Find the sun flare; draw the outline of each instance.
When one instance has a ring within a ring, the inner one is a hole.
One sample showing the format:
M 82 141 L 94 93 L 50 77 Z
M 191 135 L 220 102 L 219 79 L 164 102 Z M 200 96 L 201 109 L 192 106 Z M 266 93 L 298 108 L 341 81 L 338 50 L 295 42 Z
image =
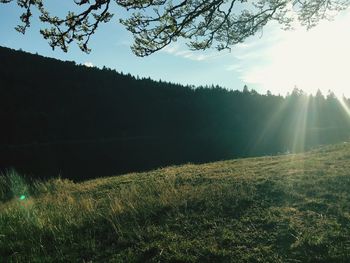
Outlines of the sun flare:
M 349 50 L 350 42 L 350 31 L 348 26 L 350 22 L 350 11 L 337 17 L 335 21 L 324 21 L 314 28 L 308 31 L 298 25 L 294 31 L 276 32 L 279 40 L 275 41 L 262 50 L 260 56 L 266 58 L 268 62 L 263 65 L 254 67 L 246 72 L 242 79 L 248 83 L 254 84 L 276 93 L 286 94 L 296 86 L 301 89 L 309 93 L 315 93 L 319 89 L 325 94 L 330 90 L 334 91 L 339 96 L 343 95 L 350 96 L 348 66 L 350 59 L 350 54 Z

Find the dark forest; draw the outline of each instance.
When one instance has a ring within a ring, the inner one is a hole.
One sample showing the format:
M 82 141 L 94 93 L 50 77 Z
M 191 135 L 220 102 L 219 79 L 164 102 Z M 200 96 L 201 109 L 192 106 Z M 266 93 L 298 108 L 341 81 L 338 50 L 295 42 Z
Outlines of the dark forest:
M 324 95 L 319 92 L 315 95 L 308 95 L 296 88 L 286 97 L 259 93 L 246 87 L 241 91 L 235 90 L 243 87 L 233 87 L 229 90 L 217 86 L 199 87 L 187 86 L 126 75 L 107 68 L 100 69 L 77 65 L 73 62 L 66 62 L 0 47 L 0 167 L 2 171 L 13 168 L 32 177 L 53 177 L 60 176 L 76 180 L 121 174 L 126 172 L 143 171 L 168 165 L 187 163 L 201 163 L 240 157 L 269 155 L 302 151 L 320 145 L 338 142 L 348 139 L 350 132 L 350 118 L 345 109 L 350 105 L 350 100 L 343 98 L 339 99 L 331 92 Z

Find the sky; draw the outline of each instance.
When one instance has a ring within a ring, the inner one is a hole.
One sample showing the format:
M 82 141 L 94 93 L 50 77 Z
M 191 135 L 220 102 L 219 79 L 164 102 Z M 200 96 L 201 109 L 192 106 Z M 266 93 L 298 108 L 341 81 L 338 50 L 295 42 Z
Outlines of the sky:
M 340 14 L 332 21 L 323 21 L 316 27 L 308 31 L 302 27 L 296 26 L 294 31 L 283 31 L 279 25 L 271 23 L 260 33 L 241 44 L 236 45 L 232 49 L 219 52 L 214 49 L 203 51 L 191 51 L 181 42 L 174 43 L 162 50 L 148 57 L 140 58 L 134 55 L 130 48 L 133 40 L 131 34 L 118 23 L 118 19 L 124 15 L 119 9 L 115 9 L 116 14 L 110 23 L 102 24 L 90 42 L 91 54 L 84 54 L 74 43 L 66 54 L 57 48 L 53 50 L 39 33 L 39 29 L 45 27 L 34 19 L 31 26 L 24 36 L 13 29 L 18 24 L 21 12 L 15 3 L 5 4 L 0 4 L 0 46 L 8 47 L 59 59 L 72 61 L 89 66 L 106 67 L 141 77 L 150 77 L 156 80 L 161 80 L 188 85 L 219 85 L 228 89 L 242 89 L 245 84 L 263 94 L 268 90 L 275 94 L 285 95 L 296 87 L 310 93 L 314 93 L 319 89 L 326 95 L 330 89 L 339 95 L 350 97 L 349 73 L 350 53 L 350 12 L 346 11 Z M 64 14 L 69 6 L 67 1 L 61 1 L 50 7 L 60 14 Z

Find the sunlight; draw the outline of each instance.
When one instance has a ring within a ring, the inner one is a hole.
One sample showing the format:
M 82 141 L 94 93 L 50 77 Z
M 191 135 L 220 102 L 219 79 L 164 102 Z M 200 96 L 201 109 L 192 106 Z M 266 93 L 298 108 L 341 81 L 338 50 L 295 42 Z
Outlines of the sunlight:
M 259 130 L 259 136 L 251 148 L 251 152 L 255 152 L 264 149 L 272 144 L 276 143 L 276 145 L 282 144 L 284 146 L 279 149 L 286 153 L 294 153 L 303 151 L 311 144 L 318 140 L 318 136 L 317 131 L 310 136 L 311 132 L 310 127 L 314 124 L 310 124 L 316 119 L 313 117 L 309 118 L 309 113 L 310 107 L 314 107 L 310 103 L 310 97 L 305 94 L 301 94 L 291 98 L 282 101 L 282 102 L 275 110 L 261 132 Z M 291 108 L 296 109 L 295 111 L 291 111 Z M 281 130 L 282 132 L 278 135 Z
M 271 144 L 271 140 L 275 140 L 277 139 L 272 137 L 274 137 L 274 131 L 278 130 L 278 126 L 280 123 L 288 106 L 289 105 L 287 100 L 283 100 L 282 104 L 276 109 L 268 120 L 263 129 L 263 130 L 259 131 L 259 136 L 257 140 L 254 143 L 250 150 L 252 153 L 257 152 L 259 148 L 263 148 L 267 145 Z M 288 147 L 285 147 L 284 151 L 288 151 Z
M 294 130 L 294 134 L 291 149 L 293 153 L 297 152 L 304 151 L 306 146 L 307 131 L 308 119 L 308 112 L 309 106 L 310 98 L 311 97 L 302 95 L 298 100 L 298 105 L 297 109 L 298 109 L 294 116 L 295 120 L 294 125 L 295 125 Z
M 285 94 L 295 86 L 309 93 L 315 93 L 319 88 L 325 94 L 329 89 L 338 94 L 343 94 L 350 96 L 348 72 L 348 64 L 350 60 L 350 54 L 349 50 L 350 42 L 350 31 L 348 26 L 350 22 L 350 11 L 345 14 L 339 15 L 335 21 L 324 21 L 314 28 L 308 31 L 299 26 L 293 31 L 279 31 L 275 32 L 280 38 L 259 51 L 259 55 L 265 59 L 267 63 L 250 68 L 242 77 L 245 82 L 257 85 L 262 86 L 264 90 L 270 90 L 274 93 L 280 93 Z M 253 63 L 254 57 L 251 62 Z
M 349 105 L 345 102 L 344 97 L 337 96 L 337 98 L 339 102 L 343 109 L 350 118 L 350 109 Z

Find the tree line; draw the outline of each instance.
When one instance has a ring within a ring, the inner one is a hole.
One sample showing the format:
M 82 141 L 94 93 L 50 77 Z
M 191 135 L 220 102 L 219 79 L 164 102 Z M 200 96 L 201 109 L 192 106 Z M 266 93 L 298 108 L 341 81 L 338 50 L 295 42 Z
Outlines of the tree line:
M 0 128 L 0 170 L 14 168 L 24 173 L 40 177 L 62 176 L 77 180 L 151 169 L 168 165 L 192 162 L 199 163 L 238 157 L 257 156 L 302 151 L 318 145 L 339 142 L 347 139 L 350 133 L 350 117 L 345 109 L 350 106 L 350 101 L 345 98 L 338 99 L 331 91 L 325 97 L 320 91 L 315 95 L 308 95 L 296 88 L 286 97 L 270 94 L 260 94 L 246 87 L 241 91 L 224 89 L 218 86 L 194 87 L 137 77 L 117 72 L 108 68 L 90 68 L 70 62 L 66 62 L 0 47 Z

